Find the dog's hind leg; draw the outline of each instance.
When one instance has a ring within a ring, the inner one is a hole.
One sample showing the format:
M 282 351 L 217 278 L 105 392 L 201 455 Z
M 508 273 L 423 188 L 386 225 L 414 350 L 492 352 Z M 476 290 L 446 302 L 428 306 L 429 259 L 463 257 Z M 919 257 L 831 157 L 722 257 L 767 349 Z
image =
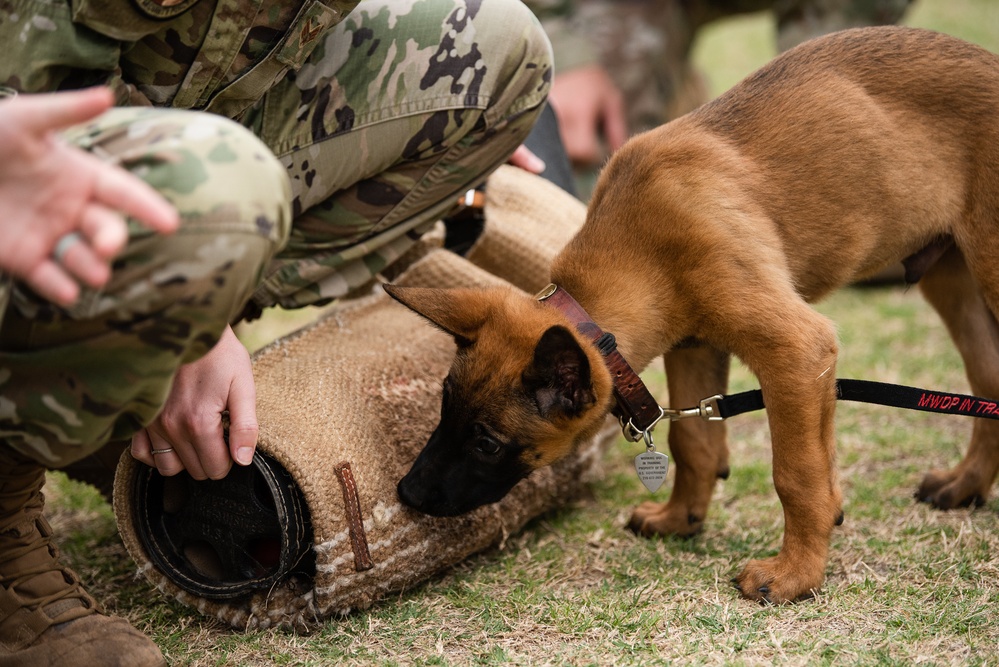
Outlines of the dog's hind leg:
M 668 503 L 648 501 L 635 508 L 629 525 L 632 530 L 643 535 L 662 534 L 690 536 L 702 529 L 717 478 L 728 476 L 728 451 L 724 423 L 691 418 L 670 423 L 668 439 L 675 470 L 675 481 Z M 670 404 L 674 407 L 689 407 L 706 397 L 726 391 L 730 359 L 728 354 L 707 346 L 674 349 L 664 356 Z
M 963 359 L 972 394 L 999 401 L 999 324 L 958 248 L 953 248 L 928 271 L 919 284 L 922 294 L 941 316 Z M 999 420 L 975 419 L 968 453 L 954 469 L 930 471 L 924 478 L 916 494 L 917 499 L 943 509 L 983 504 L 999 469 Z

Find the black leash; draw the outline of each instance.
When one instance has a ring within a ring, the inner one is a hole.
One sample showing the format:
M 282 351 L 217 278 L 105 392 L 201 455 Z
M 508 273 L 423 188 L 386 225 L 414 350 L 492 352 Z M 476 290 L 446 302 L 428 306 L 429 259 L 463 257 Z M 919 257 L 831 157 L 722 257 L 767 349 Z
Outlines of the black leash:
M 999 402 L 970 395 L 937 392 L 908 386 L 853 379 L 837 379 L 837 399 L 883 405 L 899 408 L 983 418 L 999 419 Z M 726 419 L 733 416 L 765 408 L 761 390 L 757 389 L 729 395 L 712 397 L 701 402 L 701 408 L 690 408 L 691 412 L 698 411 L 702 417 L 710 419 Z
M 615 408 L 613 412 L 620 420 L 626 439 L 635 443 L 642 437 L 653 451 L 651 431 L 663 417 L 674 420 L 698 417 L 710 421 L 720 421 L 740 414 L 765 408 L 761 389 L 727 395 L 717 395 L 702 399 L 696 407 L 677 409 L 661 407 L 617 349 L 613 335 L 602 330 L 589 316 L 585 310 L 567 291 L 551 283 L 535 297 L 559 310 L 571 320 L 578 330 L 594 342 L 603 355 L 614 382 Z M 940 392 L 901 385 L 854 379 L 836 379 L 837 399 L 876 404 L 899 408 L 983 418 L 999 419 L 999 402 L 974 396 Z

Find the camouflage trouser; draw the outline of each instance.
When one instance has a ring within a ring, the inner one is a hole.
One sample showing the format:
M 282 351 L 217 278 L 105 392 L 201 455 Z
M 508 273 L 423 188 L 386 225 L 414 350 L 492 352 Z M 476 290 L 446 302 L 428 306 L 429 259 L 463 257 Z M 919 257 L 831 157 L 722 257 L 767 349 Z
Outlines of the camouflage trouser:
M 176 205 L 182 216 L 182 227 L 172 236 L 158 236 L 133 225 L 130 244 L 115 262 L 111 283 L 103 291 L 86 290 L 77 305 L 65 311 L 42 301 L 15 283 L 0 327 L 0 436 L 17 450 L 51 466 L 66 465 L 109 440 L 126 438 L 156 415 L 165 400 L 176 368 L 205 354 L 250 295 L 264 267 L 288 235 L 290 187 L 285 170 L 264 145 L 242 126 L 221 117 L 193 112 L 146 109 L 117 109 L 104 115 L 96 123 L 67 132 L 67 138 L 101 156 L 107 155 L 149 182 Z
M 260 306 L 298 307 L 338 297 L 368 281 L 413 244 L 415 238 L 452 206 L 457 196 L 482 180 L 508 157 L 528 134 L 546 98 L 552 71 L 550 45 L 534 16 L 517 0 L 406 2 L 365 0 L 324 40 L 295 78 L 272 89 L 251 111 L 245 122 L 273 149 L 292 176 L 295 222 L 287 245 L 252 298 Z
M 53 467 L 68 465 L 110 441 L 128 437 L 159 414 L 178 366 L 203 356 L 250 297 L 258 306 L 300 306 L 334 298 L 367 281 L 400 254 L 468 188 L 480 182 L 522 142 L 543 104 L 551 73 L 550 48 L 536 21 L 517 0 L 492 0 L 467 6 L 461 0 L 368 0 L 336 27 L 298 73 L 269 89 L 241 120 L 252 132 L 218 117 L 191 111 L 120 109 L 66 135 L 70 140 L 135 172 L 173 201 L 182 213 L 182 229 L 172 237 L 156 237 L 135 226 L 127 252 L 115 262 L 113 282 L 101 293 L 86 293 L 79 306 L 65 311 L 42 302 L 15 283 L 0 328 L 0 438 L 15 449 Z

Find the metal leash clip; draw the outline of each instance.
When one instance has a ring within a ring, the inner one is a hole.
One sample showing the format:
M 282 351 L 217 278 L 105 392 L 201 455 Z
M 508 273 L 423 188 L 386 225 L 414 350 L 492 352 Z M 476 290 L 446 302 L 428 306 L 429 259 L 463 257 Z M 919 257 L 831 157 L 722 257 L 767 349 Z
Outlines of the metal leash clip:
M 723 421 L 724 417 L 720 415 L 720 411 L 717 402 L 723 398 L 722 394 L 717 394 L 700 400 L 697 407 L 682 409 L 665 409 L 664 413 L 669 416 L 671 421 L 675 421 L 692 417 L 699 417 L 707 421 Z

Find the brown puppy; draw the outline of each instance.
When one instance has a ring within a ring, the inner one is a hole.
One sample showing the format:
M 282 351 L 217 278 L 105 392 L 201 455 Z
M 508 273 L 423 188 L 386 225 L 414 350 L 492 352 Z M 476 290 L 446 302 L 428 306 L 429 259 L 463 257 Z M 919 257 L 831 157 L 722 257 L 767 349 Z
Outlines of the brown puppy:
M 911 277 L 942 316 L 963 356 L 973 393 L 999 399 L 999 163 L 999 57 L 951 37 L 913 29 L 890 27 L 851 30 L 811 41 L 777 58 L 715 101 L 667 125 L 636 137 L 612 157 L 599 179 L 584 226 L 554 262 L 551 279 L 581 303 L 595 322 L 617 336 L 618 349 L 637 371 L 664 353 L 671 404 L 682 408 L 725 390 L 730 354 L 735 354 L 756 374 L 762 388 L 771 430 L 774 482 L 784 510 L 785 536 L 778 556 L 749 562 L 736 580 L 741 593 L 750 599 L 779 602 L 806 597 L 823 582 L 831 531 L 843 515 L 834 462 L 835 365 L 838 345 L 834 325 L 807 305 L 837 288 L 905 259 Z M 455 336 L 459 349 L 444 388 L 441 424 L 399 489 L 404 502 L 431 514 L 456 514 L 501 497 L 524 475 L 563 456 L 599 426 L 611 405 L 611 378 L 596 347 L 555 308 L 507 291 L 389 289 L 392 295 Z M 669 503 L 645 502 L 634 511 L 632 527 L 641 533 L 690 535 L 702 528 L 716 479 L 729 471 L 724 425 L 689 419 L 671 424 L 669 442 L 677 469 Z M 976 419 L 969 454 L 954 470 L 928 473 L 917 495 L 942 509 L 983 502 L 999 467 L 999 422 Z

